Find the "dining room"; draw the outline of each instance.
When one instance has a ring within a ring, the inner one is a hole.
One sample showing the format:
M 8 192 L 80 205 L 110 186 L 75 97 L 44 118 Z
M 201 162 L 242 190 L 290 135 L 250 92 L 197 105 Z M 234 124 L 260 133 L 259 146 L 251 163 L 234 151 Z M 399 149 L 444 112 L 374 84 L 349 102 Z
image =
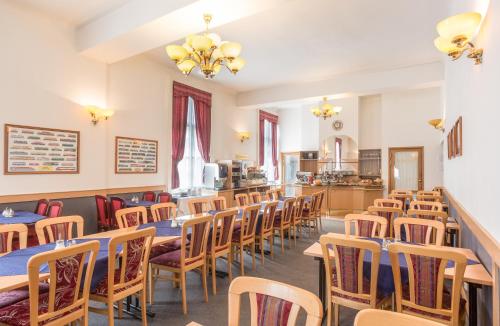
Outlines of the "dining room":
M 500 0 L 385 0 L 380 2 L 325 0 L 88 0 L 0 0 L 0 76 L 2 167 L 0 182 L 0 325 L 233 325 L 500 325 L 500 235 L 495 206 L 500 155 L 494 144 L 499 116 L 497 89 L 500 77 Z

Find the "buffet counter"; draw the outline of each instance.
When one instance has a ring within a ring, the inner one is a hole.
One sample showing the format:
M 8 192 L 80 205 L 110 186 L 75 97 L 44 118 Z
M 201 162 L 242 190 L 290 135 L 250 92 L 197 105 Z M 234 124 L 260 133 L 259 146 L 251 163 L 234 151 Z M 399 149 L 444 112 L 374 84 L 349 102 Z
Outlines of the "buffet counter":
M 234 195 L 242 193 L 248 194 L 252 192 L 257 192 L 264 193 L 272 188 L 278 188 L 281 186 L 277 185 L 261 184 L 263 185 L 252 185 L 245 187 L 241 187 L 229 189 L 213 190 L 206 190 L 207 193 L 211 193 L 214 196 L 221 196 L 226 198 L 227 206 L 232 207 L 236 206 L 234 199 Z
M 295 196 L 303 195 L 308 196 L 319 191 L 326 191 L 326 195 L 322 207 L 322 212 L 331 215 L 344 215 L 350 213 L 360 213 L 366 210 L 369 206 L 373 205 L 374 199 L 383 198 L 383 186 L 344 185 L 309 185 L 295 184 Z

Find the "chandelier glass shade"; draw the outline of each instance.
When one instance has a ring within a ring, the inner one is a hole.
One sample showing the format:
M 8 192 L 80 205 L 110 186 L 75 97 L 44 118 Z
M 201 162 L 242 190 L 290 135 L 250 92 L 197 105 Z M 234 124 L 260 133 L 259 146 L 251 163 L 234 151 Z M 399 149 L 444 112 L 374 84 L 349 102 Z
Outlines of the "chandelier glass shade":
M 322 118 L 326 120 L 326 119 L 338 114 L 342 111 L 342 107 L 332 105 L 332 104 L 328 103 L 328 101 L 327 97 L 324 97 L 322 102 L 319 105 L 312 108 L 311 111 L 316 117 L 324 117 Z
M 208 26 L 212 18 L 210 14 L 205 14 L 204 18 L 206 25 L 206 30 L 204 34 L 200 35 L 191 35 L 187 36 L 183 45 L 169 45 L 165 48 L 168 56 L 175 62 L 179 70 L 185 75 L 189 75 L 195 67 L 198 67 L 202 73 L 206 78 L 212 78 L 219 73 L 223 65 L 234 74 L 241 70 L 245 64 L 245 60 L 239 57 L 242 47 L 239 43 L 224 41 L 223 42 L 218 34 L 208 32 Z

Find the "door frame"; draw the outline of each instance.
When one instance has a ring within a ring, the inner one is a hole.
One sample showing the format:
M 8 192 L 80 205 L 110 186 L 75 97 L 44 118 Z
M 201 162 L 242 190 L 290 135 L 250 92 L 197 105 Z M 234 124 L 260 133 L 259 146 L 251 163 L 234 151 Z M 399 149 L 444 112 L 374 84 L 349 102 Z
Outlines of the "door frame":
M 394 188 L 394 180 L 392 170 L 393 172 L 394 160 L 394 153 L 400 152 L 411 151 L 417 151 L 419 155 L 419 171 L 418 190 L 424 190 L 424 146 L 413 146 L 409 147 L 388 147 L 388 176 L 389 180 L 388 185 L 388 192 L 390 193 Z

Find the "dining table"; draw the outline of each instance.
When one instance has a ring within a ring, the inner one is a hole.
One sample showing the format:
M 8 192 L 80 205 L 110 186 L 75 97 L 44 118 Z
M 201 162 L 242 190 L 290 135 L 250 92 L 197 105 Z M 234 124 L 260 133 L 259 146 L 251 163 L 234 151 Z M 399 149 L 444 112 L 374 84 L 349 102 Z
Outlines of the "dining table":
M 477 290 L 483 286 L 493 286 L 493 279 L 476 255 L 471 249 L 465 248 L 446 247 L 447 249 L 464 254 L 467 258 L 467 264 L 465 269 L 463 281 L 468 283 L 469 321 L 469 325 L 477 325 Z M 303 254 L 312 257 L 318 261 L 318 288 L 319 296 L 323 304 L 324 311 L 326 311 L 326 297 L 327 293 L 326 284 L 326 274 L 322 249 L 319 242 L 316 242 L 304 250 Z M 394 288 L 392 272 L 392 268 L 389 257 L 388 251 L 383 249 L 381 253 L 378 281 L 378 288 L 385 292 L 389 291 Z M 445 269 L 445 278 L 452 279 L 455 274 L 455 269 L 452 265 L 448 265 Z M 406 263 L 404 259 L 400 259 L 400 267 L 404 270 Z M 382 246 L 382 239 L 368 238 L 378 243 Z M 363 238 L 361 237 L 351 236 L 343 235 L 347 238 Z M 330 257 L 334 258 L 334 252 L 330 249 Z M 334 234 L 338 237 L 340 234 Z M 364 261 L 370 260 L 365 258 Z
M 37 222 L 46 218 L 46 216 L 40 215 L 32 212 L 26 211 L 15 211 L 13 216 L 11 217 L 6 217 L 2 215 L 0 215 L 0 224 L 34 224 Z
M 149 201 L 139 200 L 140 201 L 125 200 L 125 203 L 126 207 L 137 207 L 142 206 L 148 208 L 157 203 L 153 201 Z

